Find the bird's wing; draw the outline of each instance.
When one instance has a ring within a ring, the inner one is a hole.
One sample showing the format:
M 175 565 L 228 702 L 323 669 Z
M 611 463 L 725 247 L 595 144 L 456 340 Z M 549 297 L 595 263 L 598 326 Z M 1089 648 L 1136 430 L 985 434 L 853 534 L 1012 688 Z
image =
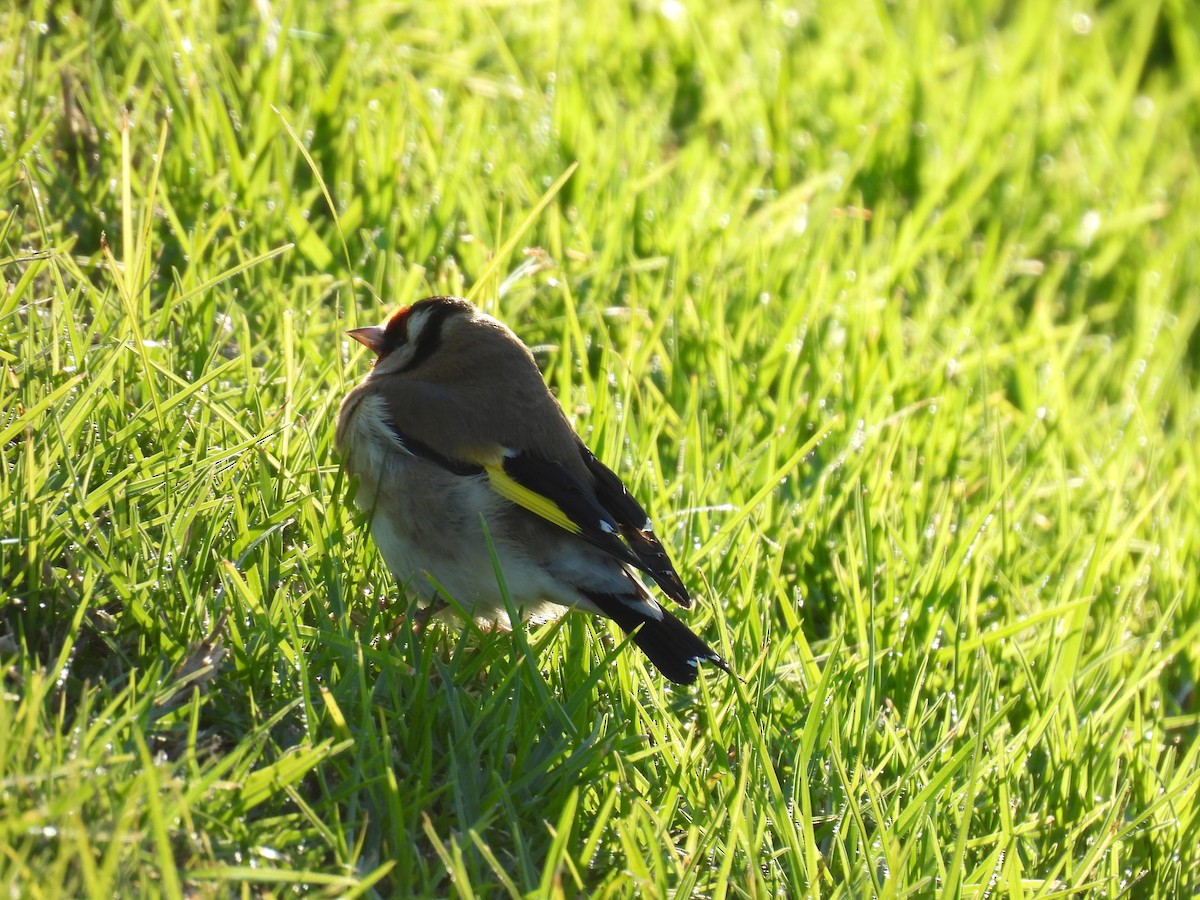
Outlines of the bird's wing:
M 561 462 L 529 450 L 505 449 L 482 462 L 492 489 L 507 499 L 604 550 L 622 561 L 640 568 L 640 562 L 631 549 L 622 542 L 620 524 L 598 500 L 592 487 L 573 473 Z
M 665 594 L 685 608 L 691 607 L 691 598 L 660 541 L 654 533 L 649 516 L 628 490 L 619 477 L 606 466 L 577 438 L 578 449 L 586 466 L 593 476 L 596 496 L 600 504 L 617 522 L 622 535 L 638 561 L 637 566 L 651 576 Z
M 670 598 L 688 608 L 692 600 L 651 527 L 647 515 L 618 478 L 573 434 L 557 456 L 526 448 L 514 448 L 495 441 L 473 446 L 452 444 L 451 435 L 426 426 L 417 416 L 397 416 L 394 404 L 384 422 L 397 443 L 410 454 L 435 464 L 450 473 L 465 477 L 486 476 L 488 486 L 502 497 L 562 529 L 580 537 L 624 563 L 647 573 Z M 517 435 L 504 435 L 516 442 Z
M 483 462 L 491 487 L 504 497 L 594 544 L 617 558 L 649 575 L 669 597 L 685 607 L 690 607 L 691 599 L 661 543 L 655 535 L 646 512 L 629 493 L 619 477 L 598 460 L 577 437 L 576 448 L 587 472 L 582 479 L 564 464 L 531 451 L 505 450 L 499 457 Z

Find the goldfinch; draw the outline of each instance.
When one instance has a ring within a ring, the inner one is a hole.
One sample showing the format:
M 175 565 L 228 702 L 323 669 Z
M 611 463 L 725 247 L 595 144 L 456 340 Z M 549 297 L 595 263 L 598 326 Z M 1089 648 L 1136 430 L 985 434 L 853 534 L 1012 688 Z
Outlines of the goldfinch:
M 381 325 L 348 332 L 376 355 L 371 373 L 342 402 L 336 427 L 336 444 L 348 473 L 358 477 L 355 503 L 369 515 L 371 533 L 388 568 L 401 585 L 428 598 L 427 610 L 439 607 L 443 590 L 478 621 L 509 624 L 488 539 L 512 601 L 528 617 L 545 620 L 568 608 L 607 616 L 627 633 L 663 675 L 676 683 L 693 684 L 702 661 L 731 672 L 724 659 L 653 599 L 642 578 L 651 579 L 666 596 L 686 608 L 692 601 L 645 513 L 618 477 L 581 442 L 545 384 L 531 352 L 509 328 L 462 299 L 435 295 L 401 309 Z

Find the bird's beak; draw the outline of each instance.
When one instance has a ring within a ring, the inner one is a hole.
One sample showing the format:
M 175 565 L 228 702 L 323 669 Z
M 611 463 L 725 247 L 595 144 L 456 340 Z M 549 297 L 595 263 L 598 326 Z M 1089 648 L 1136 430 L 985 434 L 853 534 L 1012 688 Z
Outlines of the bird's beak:
M 384 328 L 379 326 L 369 326 L 350 330 L 346 333 L 351 337 L 368 348 L 377 355 L 380 353 L 383 346 L 384 333 Z

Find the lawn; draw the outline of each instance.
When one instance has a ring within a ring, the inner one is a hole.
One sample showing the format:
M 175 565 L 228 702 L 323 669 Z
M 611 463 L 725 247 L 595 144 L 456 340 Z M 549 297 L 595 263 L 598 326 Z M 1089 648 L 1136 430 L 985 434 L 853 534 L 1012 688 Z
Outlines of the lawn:
M 32 0 L 0 11 L 0 887 L 17 897 L 294 895 L 408 897 L 1191 896 L 1200 890 L 1200 228 L 1200 40 L 1189 0 L 779 2 L 480 0 L 449 2 Z M 521 334 L 580 434 L 646 504 L 697 602 L 683 619 L 735 665 L 740 681 L 709 668 L 691 689 L 666 683 L 613 626 L 580 615 L 508 634 L 453 622 L 418 636 L 396 620 L 411 609 L 371 545 L 332 443 L 338 403 L 371 362 L 344 332 L 430 293 L 464 294 Z

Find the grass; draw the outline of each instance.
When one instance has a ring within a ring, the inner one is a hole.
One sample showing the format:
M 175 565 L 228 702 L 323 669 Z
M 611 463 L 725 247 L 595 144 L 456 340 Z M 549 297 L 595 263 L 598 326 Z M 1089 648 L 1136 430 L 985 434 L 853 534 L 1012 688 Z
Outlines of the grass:
M 15 896 L 290 894 L 404 896 L 1188 896 L 1200 889 L 1200 569 L 1200 237 L 1200 50 L 1187 2 L 773 4 L 482 2 L 412 4 L 34 1 L 0 11 L 0 330 L 0 882 Z M 606 624 L 579 617 L 513 635 L 438 628 L 419 639 L 391 624 L 405 607 L 352 508 L 331 442 L 338 401 L 369 365 L 342 332 L 429 292 L 468 293 L 534 345 L 547 379 L 587 441 L 645 501 L 700 602 L 686 619 L 737 666 L 744 683 L 709 672 L 693 690 L 672 688 Z

